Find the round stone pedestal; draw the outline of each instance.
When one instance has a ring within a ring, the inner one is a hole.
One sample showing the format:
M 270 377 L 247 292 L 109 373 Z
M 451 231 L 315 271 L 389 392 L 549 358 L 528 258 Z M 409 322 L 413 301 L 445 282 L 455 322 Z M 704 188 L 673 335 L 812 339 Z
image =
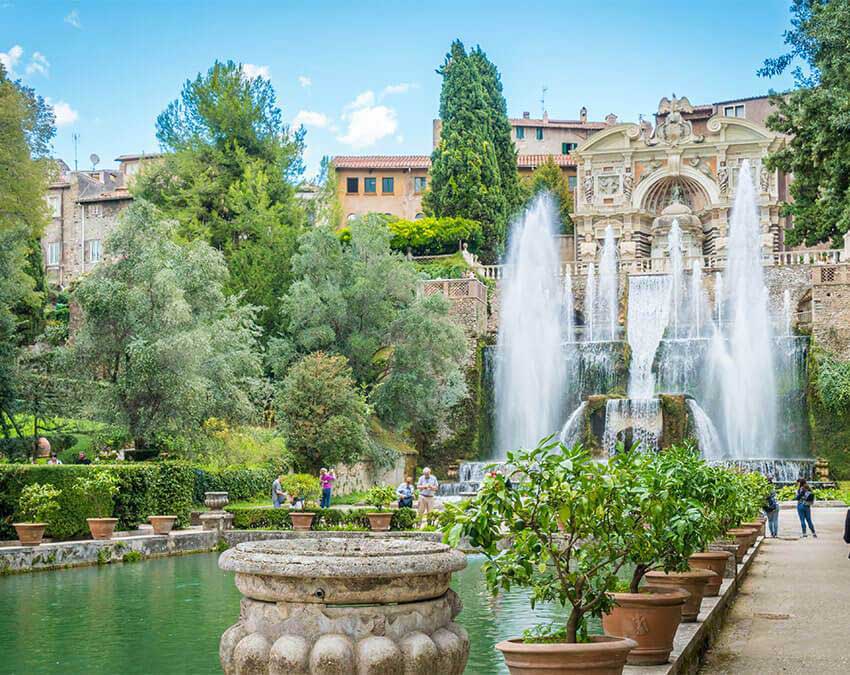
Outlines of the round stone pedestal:
M 459 599 L 449 588 L 452 573 L 467 566 L 464 554 L 440 543 L 414 539 L 333 537 L 332 533 L 304 533 L 303 537 L 281 541 L 243 543 L 221 554 L 219 567 L 236 573 L 235 583 L 243 595 L 239 621 L 224 633 L 220 642 L 220 660 L 226 675 L 375 675 L 392 674 L 461 675 L 468 659 L 469 640 L 466 631 L 453 621 L 461 608 Z

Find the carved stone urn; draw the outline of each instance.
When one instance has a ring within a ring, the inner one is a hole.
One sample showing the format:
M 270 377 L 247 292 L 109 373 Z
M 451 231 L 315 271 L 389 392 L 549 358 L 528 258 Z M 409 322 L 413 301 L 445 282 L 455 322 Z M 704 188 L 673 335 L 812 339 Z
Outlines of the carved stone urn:
M 306 533 L 297 539 L 242 543 L 220 555 L 219 568 L 235 573 L 235 583 L 243 596 L 239 621 L 224 632 L 220 642 L 220 659 L 225 675 L 281 674 L 326 675 L 395 673 L 457 675 L 464 672 L 470 644 L 467 632 L 452 620 L 461 610 L 460 600 L 449 587 L 452 573 L 467 566 L 464 554 L 441 543 L 412 539 L 327 536 L 323 533 Z
M 229 497 L 227 492 L 205 492 L 204 504 L 212 511 L 219 511 L 229 504 Z

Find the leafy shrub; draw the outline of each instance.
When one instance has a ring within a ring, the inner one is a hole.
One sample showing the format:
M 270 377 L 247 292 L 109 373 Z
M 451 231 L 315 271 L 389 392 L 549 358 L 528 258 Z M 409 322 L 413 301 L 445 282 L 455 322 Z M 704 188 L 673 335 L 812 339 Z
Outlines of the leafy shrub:
M 284 472 L 284 467 L 276 464 L 270 464 L 263 466 L 235 466 L 218 468 L 198 467 L 193 468 L 195 481 L 194 498 L 195 503 L 203 503 L 204 493 L 210 491 L 227 491 L 231 501 L 246 500 L 269 493 L 271 485 L 277 476 Z
M 290 510 L 285 508 L 247 507 L 227 507 L 226 510 L 234 515 L 233 528 L 238 529 L 291 529 Z M 348 529 L 352 526 L 365 530 L 369 529 L 368 513 L 369 509 L 342 510 L 338 509 L 307 509 L 315 514 L 311 527 L 314 530 Z M 392 511 L 391 530 L 410 530 L 416 522 L 416 512 L 408 507 Z
M 388 223 L 392 236 L 391 247 L 395 250 L 405 253 L 410 249 L 414 255 L 433 255 L 450 254 L 458 251 L 460 242 L 466 242 L 470 251 L 477 252 L 483 240 L 483 232 L 480 223 L 470 219 L 450 217 L 439 218 L 427 217 L 416 220 L 396 219 Z
M 819 399 L 827 410 L 832 413 L 841 413 L 850 409 L 850 362 L 843 362 L 823 352 L 818 352 L 817 359 L 816 387 Z
M 837 488 L 816 488 L 812 490 L 817 501 L 843 501 L 850 504 L 850 494 Z M 796 499 L 796 485 L 788 485 L 777 490 L 777 500 L 782 501 L 791 501 Z
M 299 497 L 304 500 L 315 500 L 321 493 L 320 481 L 317 477 L 307 474 L 288 474 L 283 477 L 282 486 L 285 492 L 292 497 Z
M 375 507 L 378 511 L 382 511 L 398 499 L 396 492 L 391 486 L 385 485 L 376 485 L 367 492 L 366 499 L 366 503 Z
M 46 523 L 54 517 L 59 508 L 58 499 L 61 494 L 59 490 L 49 485 L 36 483 L 25 486 L 21 492 L 18 507 L 17 520 L 24 522 Z
M 106 470 L 98 469 L 88 474 L 78 477 L 72 485 L 71 490 L 78 505 L 84 512 L 87 518 L 102 518 L 111 517 L 113 513 L 113 497 L 117 492 L 118 488 L 116 478 Z

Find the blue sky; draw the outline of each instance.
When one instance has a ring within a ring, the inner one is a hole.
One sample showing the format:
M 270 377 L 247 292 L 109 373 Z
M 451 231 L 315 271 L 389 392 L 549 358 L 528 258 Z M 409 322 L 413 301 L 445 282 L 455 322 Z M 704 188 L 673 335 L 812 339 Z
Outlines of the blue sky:
M 307 126 L 307 175 L 314 173 L 323 154 L 430 153 L 431 122 L 438 109 L 440 79 L 436 72 L 453 38 L 459 37 L 469 46 L 479 43 L 501 70 L 510 115 L 519 117 L 524 109 L 539 117 L 542 86 L 546 85 L 546 109 L 553 118 L 576 118 L 583 104 L 595 120 L 613 111 L 624 121 L 651 114 L 664 94 L 687 95 L 694 104 L 759 94 L 790 86 L 790 79 L 763 80 L 754 74 L 765 57 L 781 53 L 790 0 L 687 2 L 464 2 L 348 2 L 136 0 L 123 1 L 0 0 L 0 60 L 56 106 L 58 127 L 54 154 L 73 164 L 72 133 L 78 133 L 80 168 L 88 168 L 90 153 L 97 153 L 108 167 L 119 154 L 158 150 L 154 127 L 156 115 L 177 95 L 184 81 L 209 67 L 215 59 L 232 59 L 247 64 L 247 72 L 270 76 L 286 119 Z

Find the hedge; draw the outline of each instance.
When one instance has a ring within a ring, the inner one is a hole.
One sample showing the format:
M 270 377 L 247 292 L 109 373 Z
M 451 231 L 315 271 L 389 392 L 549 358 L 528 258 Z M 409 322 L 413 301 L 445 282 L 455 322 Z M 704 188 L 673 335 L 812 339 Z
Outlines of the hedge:
M 20 492 L 24 486 L 35 483 L 50 484 L 61 490 L 58 514 L 48 522 L 47 534 L 60 540 L 89 534 L 86 519 L 90 515 L 73 498 L 72 485 L 77 478 L 95 470 L 105 470 L 116 476 L 118 491 L 113 500 L 113 516 L 119 519 L 118 529 L 130 529 L 146 521 L 149 515 L 160 514 L 177 515 L 179 525 L 188 525 L 195 485 L 195 473 L 189 464 L 181 462 L 157 462 L 153 463 L 130 463 L 118 465 L 0 465 L 0 539 L 15 539 L 16 535 L 12 526 Z
M 228 491 L 230 501 L 248 500 L 258 496 L 271 493 L 271 485 L 277 476 L 286 472 L 284 468 L 270 464 L 265 466 L 247 467 L 229 467 L 218 469 L 212 469 L 201 467 L 194 467 L 195 480 L 194 491 L 194 499 L 196 503 L 203 503 L 205 491 Z
M 233 525 L 234 529 L 291 529 L 290 509 L 284 508 L 258 507 L 227 507 L 226 510 L 234 515 Z M 335 509 L 306 509 L 315 514 L 311 527 L 313 529 L 328 529 L 335 526 L 351 524 L 368 528 L 370 524 L 367 515 L 375 509 L 355 509 L 351 510 Z M 412 528 L 416 522 L 417 518 L 416 512 L 410 508 L 392 509 L 391 530 L 407 530 Z

